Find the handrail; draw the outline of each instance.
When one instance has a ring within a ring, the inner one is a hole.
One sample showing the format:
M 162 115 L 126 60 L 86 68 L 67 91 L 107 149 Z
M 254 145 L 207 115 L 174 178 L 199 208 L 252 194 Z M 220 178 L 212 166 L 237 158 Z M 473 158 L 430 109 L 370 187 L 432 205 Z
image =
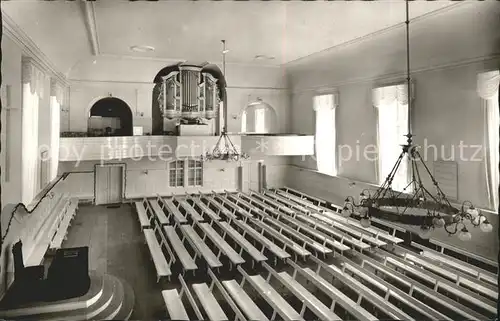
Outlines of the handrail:
M 26 213 L 29 214 L 33 213 L 38 207 L 44 198 L 48 197 L 52 198 L 54 194 L 50 193 L 53 188 L 62 180 L 66 179 L 70 172 L 65 172 L 60 176 L 51 184 L 50 188 L 46 189 L 46 190 L 36 203 L 30 210 L 24 203 L 19 203 L 15 205 L 11 211 L 10 217 L 8 223 L 5 233 L 0 240 L 0 258 L 1 256 L 1 251 L 2 247 L 10 229 L 11 224 L 16 212 L 19 208 L 23 208 Z M 1 234 L 1 223 L 0 221 L 0 236 Z

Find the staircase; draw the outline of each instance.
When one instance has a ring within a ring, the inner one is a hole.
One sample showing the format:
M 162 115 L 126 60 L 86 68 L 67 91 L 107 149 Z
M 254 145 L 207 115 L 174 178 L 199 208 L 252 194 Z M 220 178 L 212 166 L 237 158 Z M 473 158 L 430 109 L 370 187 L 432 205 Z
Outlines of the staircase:
M 135 301 L 135 296 L 132 287 L 125 281 L 109 274 L 101 275 L 90 273 L 91 285 L 88 293 L 81 297 L 66 300 L 51 302 L 39 302 L 21 306 L 4 308 L 0 309 L 0 318 L 7 319 L 31 319 L 48 321 L 49 320 L 72 320 L 76 321 L 81 320 L 128 320 L 132 314 Z

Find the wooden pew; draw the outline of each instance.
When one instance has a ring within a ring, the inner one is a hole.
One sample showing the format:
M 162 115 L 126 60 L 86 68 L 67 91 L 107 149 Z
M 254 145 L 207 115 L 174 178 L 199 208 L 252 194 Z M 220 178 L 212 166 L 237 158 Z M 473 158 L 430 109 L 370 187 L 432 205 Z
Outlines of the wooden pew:
M 254 216 L 249 212 L 229 200 L 224 196 L 220 195 L 216 195 L 218 196 L 212 197 L 212 200 L 217 202 L 224 207 L 229 207 L 232 212 L 233 216 L 240 215 L 243 217 L 249 218 L 253 218 Z
M 459 271 L 449 268 L 440 266 L 440 262 L 430 258 L 416 254 L 398 246 L 393 249 L 397 251 L 397 255 L 401 257 L 406 261 L 412 262 L 426 270 L 451 281 L 457 285 L 464 286 L 467 288 L 476 290 L 479 293 L 495 301 L 498 301 L 498 287 L 474 278 L 473 277 Z
M 261 196 L 266 198 L 271 199 L 275 202 L 279 202 L 279 203 L 283 204 L 289 208 L 291 208 L 295 211 L 302 212 L 300 213 L 308 214 L 310 211 L 310 209 L 306 207 L 290 201 L 290 200 L 286 198 L 274 193 L 270 193 L 270 192 L 266 190 L 265 189 L 261 195 Z
M 452 252 L 466 256 L 466 257 L 480 262 L 490 267 L 495 273 L 493 274 L 499 274 L 498 266 L 498 262 L 489 259 L 484 257 L 465 250 L 440 241 L 435 239 L 429 239 L 430 243 L 435 245 L 441 248 L 440 252 L 444 254 L 448 254 L 445 252 Z M 466 263 L 470 263 L 467 260 Z
M 66 240 L 68 231 L 69 228 L 78 208 L 78 198 L 72 198 L 69 200 L 69 204 L 64 213 L 57 229 L 57 231 L 52 240 L 49 246 L 50 250 L 55 250 L 60 249 L 64 240 Z
M 276 315 L 280 315 L 280 320 L 293 321 L 299 320 L 304 321 L 304 320 L 300 314 L 260 275 L 255 275 L 249 276 L 240 266 L 236 267 L 243 277 L 244 278 L 244 282 L 248 282 L 262 297 L 273 309 L 273 315 L 270 320 L 275 320 Z
M 215 298 L 213 294 L 209 288 L 204 282 L 199 284 L 192 284 L 192 288 L 197 297 L 200 302 L 210 321 L 227 321 L 229 320 Z
M 247 252 L 251 256 L 254 261 L 259 262 L 266 261 L 267 257 L 262 254 L 258 249 L 254 247 L 251 243 L 246 240 L 244 236 L 239 233 L 234 229 L 226 222 L 219 222 L 220 226 L 224 229 L 224 234 L 223 238 L 225 238 L 226 233 L 238 244 L 240 245 L 241 249 L 239 255 L 241 256 L 243 250 Z
M 192 220 L 196 222 L 203 222 L 206 220 L 186 201 L 187 200 L 174 198 L 174 201 L 178 202 L 179 206 L 183 208 L 186 213 L 188 213 Z
M 310 258 L 317 266 L 315 271 L 311 268 L 301 268 L 297 266 L 292 262 L 289 262 L 298 272 L 304 275 L 320 289 L 331 297 L 334 302 L 338 302 L 355 318 L 359 320 L 372 320 L 377 318 L 360 306 L 363 299 L 369 302 L 375 307 L 390 318 L 397 320 L 414 320 L 413 318 L 395 306 L 387 300 L 379 295 L 361 282 L 353 278 L 336 267 L 332 265 L 328 265 L 314 257 Z M 353 301 L 333 286 L 331 283 L 320 276 L 321 271 L 325 271 L 332 276 L 350 288 L 358 294 L 357 302 Z
M 183 243 L 184 239 L 187 239 L 193 249 L 195 249 L 200 256 L 204 258 L 208 265 L 212 268 L 217 268 L 222 266 L 222 264 L 217 257 L 199 236 L 191 226 L 187 225 L 181 225 L 180 228 L 184 236 L 182 240 Z M 196 260 L 196 255 L 194 259 Z
M 179 282 L 181 285 L 181 291 L 179 295 L 182 300 L 183 295 L 185 295 L 187 299 L 190 304 L 192 309 L 194 312 L 196 318 L 194 319 L 199 320 L 203 320 L 203 316 L 189 288 L 181 274 L 178 275 Z M 172 318 L 172 320 L 176 320 L 174 319 Z
M 182 242 L 175 231 L 174 227 L 170 226 L 163 226 L 164 231 L 167 238 L 172 246 L 173 249 L 182 265 L 184 271 L 194 271 L 198 268 L 195 261 L 187 251 Z
M 247 234 L 250 238 L 262 245 L 261 253 L 263 253 L 265 249 L 269 250 L 276 258 L 283 260 L 291 256 L 287 252 L 280 248 L 273 242 L 264 236 L 263 233 L 260 233 L 245 223 L 241 221 L 237 220 L 231 220 L 230 223 L 235 225 L 239 227 L 243 232 L 242 236 L 246 238 Z
M 150 222 L 150 218 L 148 217 L 144 201 L 138 201 L 134 203 L 135 205 L 138 217 L 141 227 L 141 231 L 146 228 L 150 228 L 151 224 Z
M 251 191 L 250 192 L 250 198 L 252 198 L 260 201 L 264 203 L 272 206 L 278 210 L 283 212 L 286 214 L 292 215 L 296 212 L 294 211 L 289 208 L 284 204 L 277 202 L 274 200 L 268 197 L 258 193 Z
M 165 214 L 164 209 L 163 211 L 164 206 L 161 199 L 159 197 L 155 200 L 149 200 L 149 205 L 154 214 L 158 221 L 162 226 L 168 224 L 169 222 L 166 215 Z M 159 203 L 159 201 L 162 205 L 161 207 Z
M 162 250 L 163 244 L 168 250 L 168 246 L 161 236 L 160 244 L 158 241 L 155 234 L 156 229 L 144 229 L 145 240 L 148 246 L 157 274 L 157 281 L 158 283 L 161 277 L 170 277 L 171 275 L 170 264 L 167 260 Z M 172 255 L 171 262 L 173 259 L 173 254 L 169 254 Z
M 455 270 L 458 270 L 468 274 L 475 278 L 489 283 L 494 285 L 498 285 L 498 276 L 488 271 L 482 269 L 478 267 L 460 260 L 456 259 L 441 252 L 436 251 L 413 241 L 412 241 L 410 245 L 420 250 L 421 250 L 420 255 L 424 256 L 437 261 Z
M 190 197 L 189 200 L 191 200 L 195 206 L 197 206 L 202 212 L 204 214 L 209 216 L 211 220 L 215 220 L 217 221 L 221 219 L 220 216 L 213 211 L 198 198 L 194 197 Z
M 467 320 L 484 320 L 485 316 L 465 306 L 460 304 L 446 296 L 416 281 L 397 271 L 393 270 L 379 262 L 361 253 L 356 254 L 362 260 L 358 269 L 357 264 L 343 256 L 338 258 L 343 261 L 341 264 L 344 271 L 348 271 L 379 289 L 385 294 L 385 299 L 392 297 L 433 320 L 453 320 L 441 311 L 431 308 L 427 303 L 427 301 L 421 302 L 422 297 L 429 301 L 433 301 L 444 308 L 451 310 L 460 315 Z M 390 279 L 399 283 L 398 287 L 385 280 Z M 373 268 L 376 274 L 369 272 L 367 267 Z M 413 295 L 420 295 L 418 301 Z M 384 278 L 377 275 L 382 274 Z M 404 287 L 408 289 L 403 292 Z
M 261 310 L 242 288 L 237 281 L 233 280 L 228 280 L 221 282 L 225 288 L 244 313 L 248 320 L 265 321 L 269 320 L 264 314 Z
M 307 236 L 303 234 L 299 231 L 289 226 L 284 224 L 278 220 L 262 212 L 256 211 L 250 207 L 249 210 L 254 212 L 258 214 L 261 221 L 266 222 L 267 225 L 271 224 L 278 228 L 280 233 L 286 232 L 289 238 L 293 238 L 295 242 L 302 243 L 302 247 L 309 247 L 314 251 L 325 255 L 333 252 L 329 248 L 324 245 L 319 243 Z M 226 198 L 226 203 L 235 205 L 234 203 Z
M 231 310 L 226 309 L 225 314 L 233 312 L 234 315 L 232 315 L 228 318 L 231 320 L 240 321 L 246 321 L 245 317 L 238 306 L 234 300 L 241 299 L 237 296 L 233 297 L 230 295 L 214 273 L 211 269 L 208 269 L 208 274 L 211 280 L 210 290 L 212 291 L 216 288 L 228 304 Z
M 189 321 L 190 319 L 185 309 L 180 296 L 176 289 L 172 289 L 168 290 L 162 290 L 162 295 L 167 309 L 168 315 L 170 320 L 176 320 Z
M 406 275 L 413 275 L 433 285 L 435 291 L 441 289 L 454 294 L 462 300 L 469 302 L 487 313 L 496 314 L 496 303 L 484 297 L 477 294 L 466 288 L 457 285 L 437 275 L 433 275 L 429 272 L 421 268 L 417 268 L 400 258 L 385 251 L 381 255 L 385 258 L 384 265 L 388 266 L 388 263 L 395 267 L 394 268 L 404 270 Z M 377 253 L 381 253 L 376 249 L 375 249 Z
M 206 237 L 210 238 L 213 243 L 218 247 L 219 253 L 218 258 L 222 253 L 229 258 L 231 264 L 234 265 L 245 263 L 245 261 L 226 241 L 207 223 L 200 223 L 198 225 L 204 233 Z
M 169 212 L 169 217 L 173 217 L 175 224 L 186 224 L 187 222 L 186 218 L 184 216 L 178 209 L 173 202 L 172 199 L 168 199 L 160 198 L 168 212 Z
M 211 197 L 204 195 L 204 199 L 206 203 L 206 204 L 211 210 L 211 207 L 214 208 L 214 212 L 220 217 L 221 213 L 222 214 L 228 219 L 236 219 L 239 217 L 220 204 Z

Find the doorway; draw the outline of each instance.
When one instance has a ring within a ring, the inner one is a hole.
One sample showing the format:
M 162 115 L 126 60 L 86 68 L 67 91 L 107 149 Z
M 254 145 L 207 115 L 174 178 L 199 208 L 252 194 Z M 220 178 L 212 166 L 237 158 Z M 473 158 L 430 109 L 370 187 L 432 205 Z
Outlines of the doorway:
M 133 116 L 130 108 L 123 100 L 113 97 L 107 97 L 99 100 L 91 107 L 88 122 L 88 134 L 91 136 L 133 136 Z
M 117 204 L 122 203 L 124 187 L 123 185 L 124 181 L 125 166 L 122 164 L 111 164 L 107 165 L 95 165 L 95 181 L 94 200 L 96 205 L 111 204 Z

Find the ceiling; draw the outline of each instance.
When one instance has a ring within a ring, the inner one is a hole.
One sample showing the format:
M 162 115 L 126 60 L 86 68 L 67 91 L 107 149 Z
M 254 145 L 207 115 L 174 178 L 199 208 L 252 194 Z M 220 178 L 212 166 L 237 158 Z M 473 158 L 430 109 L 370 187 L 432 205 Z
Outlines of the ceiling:
M 76 63 L 85 59 L 91 59 L 93 54 L 92 37 L 97 40 L 97 55 L 151 59 L 208 61 L 217 63 L 221 61 L 221 38 L 226 40 L 229 51 L 226 57 L 228 63 L 282 65 L 404 22 L 405 18 L 405 2 L 400 0 L 362 1 L 157 1 L 138 1 L 98 0 L 85 5 L 78 1 L 56 1 L 15 0 L 2 2 L 2 9 L 33 41 L 55 66 L 60 71 L 67 74 Z M 411 1 L 410 6 L 410 18 L 418 17 L 454 4 L 454 1 Z M 155 51 L 142 53 L 131 51 L 130 46 L 145 45 L 154 47 Z M 273 59 L 256 59 L 257 54 L 275 58 Z M 90 14 L 86 15 L 86 8 L 90 8 Z

